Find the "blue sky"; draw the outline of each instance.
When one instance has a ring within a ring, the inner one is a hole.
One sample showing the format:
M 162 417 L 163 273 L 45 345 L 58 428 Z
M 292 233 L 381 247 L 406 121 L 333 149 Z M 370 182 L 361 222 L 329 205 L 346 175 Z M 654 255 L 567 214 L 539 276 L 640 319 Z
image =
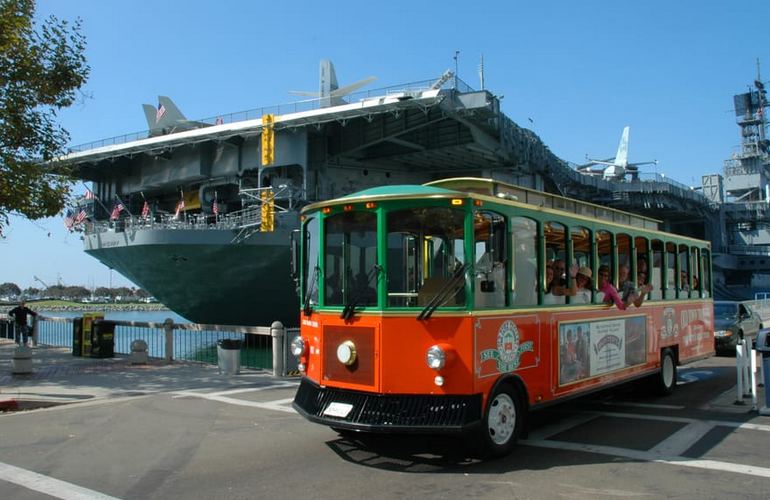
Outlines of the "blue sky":
M 189 119 L 200 118 L 293 101 L 290 90 L 316 90 L 319 59 L 332 59 L 341 85 L 373 75 L 379 78 L 369 89 L 438 77 L 445 69 L 454 69 L 454 51 L 459 50 L 459 77 L 478 89 L 478 63 L 484 54 L 486 89 L 503 97 L 502 110 L 516 122 L 535 131 L 557 156 L 578 163 L 587 155 L 613 157 L 624 125 L 631 125 L 630 161 L 659 160 L 654 170 L 689 185 L 700 185 L 700 175 L 722 171 L 722 162 L 739 146 L 739 137 L 732 110 L 732 94 L 743 92 L 756 76 L 756 58 L 763 62 L 763 80 L 770 80 L 770 2 L 755 0 L 736 2 L 706 0 L 625 2 L 584 0 L 576 1 L 423 2 L 394 0 L 387 2 L 280 2 L 175 0 L 119 2 L 38 0 L 38 19 L 52 14 L 63 19 L 81 18 L 88 42 L 87 57 L 93 73 L 83 92 L 89 96 L 59 115 L 74 145 L 147 129 L 140 104 L 156 102 L 156 95 L 170 95 Z M 0 281 L 31 286 L 35 275 L 47 282 L 96 286 L 110 285 L 110 270 L 83 253 L 78 235 L 65 232 L 61 217 L 31 222 L 15 216 L 0 243 Z M 112 286 L 131 284 L 114 272 Z

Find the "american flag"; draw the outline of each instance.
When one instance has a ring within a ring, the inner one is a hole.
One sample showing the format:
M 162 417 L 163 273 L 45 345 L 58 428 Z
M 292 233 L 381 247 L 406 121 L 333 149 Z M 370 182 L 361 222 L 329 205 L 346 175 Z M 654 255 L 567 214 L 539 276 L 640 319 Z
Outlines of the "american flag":
M 213 201 L 212 206 L 212 210 L 215 215 L 218 215 L 219 213 L 219 208 L 217 199 L 215 198 Z
M 111 214 L 110 219 L 111 220 L 115 220 L 119 218 L 120 213 L 124 208 L 123 204 L 121 203 L 117 203 L 119 204 L 116 204 Z
M 159 103 L 158 106 L 156 113 L 156 124 L 158 123 L 165 114 L 166 111 L 165 106 Z
M 84 208 L 80 208 L 80 209 L 77 215 L 75 216 L 74 221 L 75 224 L 79 224 L 83 222 L 86 219 L 87 215 L 86 211 Z
M 181 211 L 184 210 L 185 205 L 183 200 L 184 199 L 180 200 L 176 208 L 175 217 L 177 219 L 179 218 L 180 214 Z
M 92 190 L 86 189 L 85 195 L 85 199 L 87 200 L 96 199 L 96 195 L 91 191 Z
M 64 220 L 64 224 L 66 228 L 71 230 L 74 224 L 74 215 L 71 209 L 68 209 L 65 216 Z
M 149 217 L 150 212 L 150 208 L 149 204 L 145 199 L 141 213 L 141 217 L 145 219 Z

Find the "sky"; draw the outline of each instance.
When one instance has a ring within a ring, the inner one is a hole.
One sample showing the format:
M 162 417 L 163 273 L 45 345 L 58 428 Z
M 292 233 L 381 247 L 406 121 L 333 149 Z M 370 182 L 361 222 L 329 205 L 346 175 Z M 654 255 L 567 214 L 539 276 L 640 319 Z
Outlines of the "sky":
M 629 161 L 659 161 L 647 170 L 666 175 L 686 185 L 700 185 L 701 175 L 722 172 L 723 162 L 739 147 L 740 139 L 733 112 L 732 95 L 745 92 L 756 77 L 759 58 L 764 82 L 770 79 L 770 2 L 763 0 L 726 1 L 700 0 L 621 2 L 608 0 L 429 2 L 392 0 L 386 3 L 339 0 L 332 2 L 303 1 L 281 2 L 177 0 L 127 2 L 38 0 L 37 18 L 81 19 L 88 45 L 86 55 L 92 73 L 78 102 L 58 115 L 76 145 L 147 129 L 141 103 L 157 104 L 157 95 L 169 95 L 190 120 L 295 101 L 289 90 L 317 90 L 319 60 L 332 59 L 341 86 L 373 75 L 378 78 L 369 89 L 436 78 L 456 64 L 460 79 L 479 89 L 478 67 L 483 54 L 486 89 L 501 98 L 502 111 L 521 126 L 532 129 L 559 158 L 581 164 L 587 155 L 604 158 L 614 156 L 624 126 L 631 126 Z M 65 231 L 62 216 L 35 221 L 13 216 L 0 245 L 0 281 L 40 287 L 34 276 L 50 285 L 133 286 L 130 282 L 83 253 L 79 234 Z

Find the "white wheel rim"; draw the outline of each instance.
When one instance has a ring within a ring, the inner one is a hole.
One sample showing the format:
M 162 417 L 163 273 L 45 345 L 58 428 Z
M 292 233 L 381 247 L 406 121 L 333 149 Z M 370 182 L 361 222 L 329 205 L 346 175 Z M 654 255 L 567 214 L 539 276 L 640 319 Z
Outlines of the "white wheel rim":
M 671 387 L 673 384 L 674 370 L 673 359 L 669 356 L 665 356 L 663 362 L 663 382 L 666 387 Z
M 495 397 L 490 406 L 487 419 L 488 434 L 493 442 L 498 445 L 503 445 L 509 441 L 513 435 L 517 418 L 515 405 L 511 397 L 508 394 L 502 393 Z

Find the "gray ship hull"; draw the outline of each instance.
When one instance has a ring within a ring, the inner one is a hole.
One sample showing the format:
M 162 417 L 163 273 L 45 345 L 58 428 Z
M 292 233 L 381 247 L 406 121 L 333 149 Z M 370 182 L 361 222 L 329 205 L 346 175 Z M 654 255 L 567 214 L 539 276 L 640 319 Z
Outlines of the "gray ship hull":
M 233 242 L 238 232 L 222 229 L 138 229 L 111 231 L 89 234 L 84 237 L 85 251 L 147 291 L 172 310 L 190 321 L 198 323 L 267 326 L 277 319 L 287 325 L 294 325 L 298 322 L 299 308 L 294 283 L 290 276 L 290 231 L 283 230 L 267 233 L 255 233 L 240 243 Z

